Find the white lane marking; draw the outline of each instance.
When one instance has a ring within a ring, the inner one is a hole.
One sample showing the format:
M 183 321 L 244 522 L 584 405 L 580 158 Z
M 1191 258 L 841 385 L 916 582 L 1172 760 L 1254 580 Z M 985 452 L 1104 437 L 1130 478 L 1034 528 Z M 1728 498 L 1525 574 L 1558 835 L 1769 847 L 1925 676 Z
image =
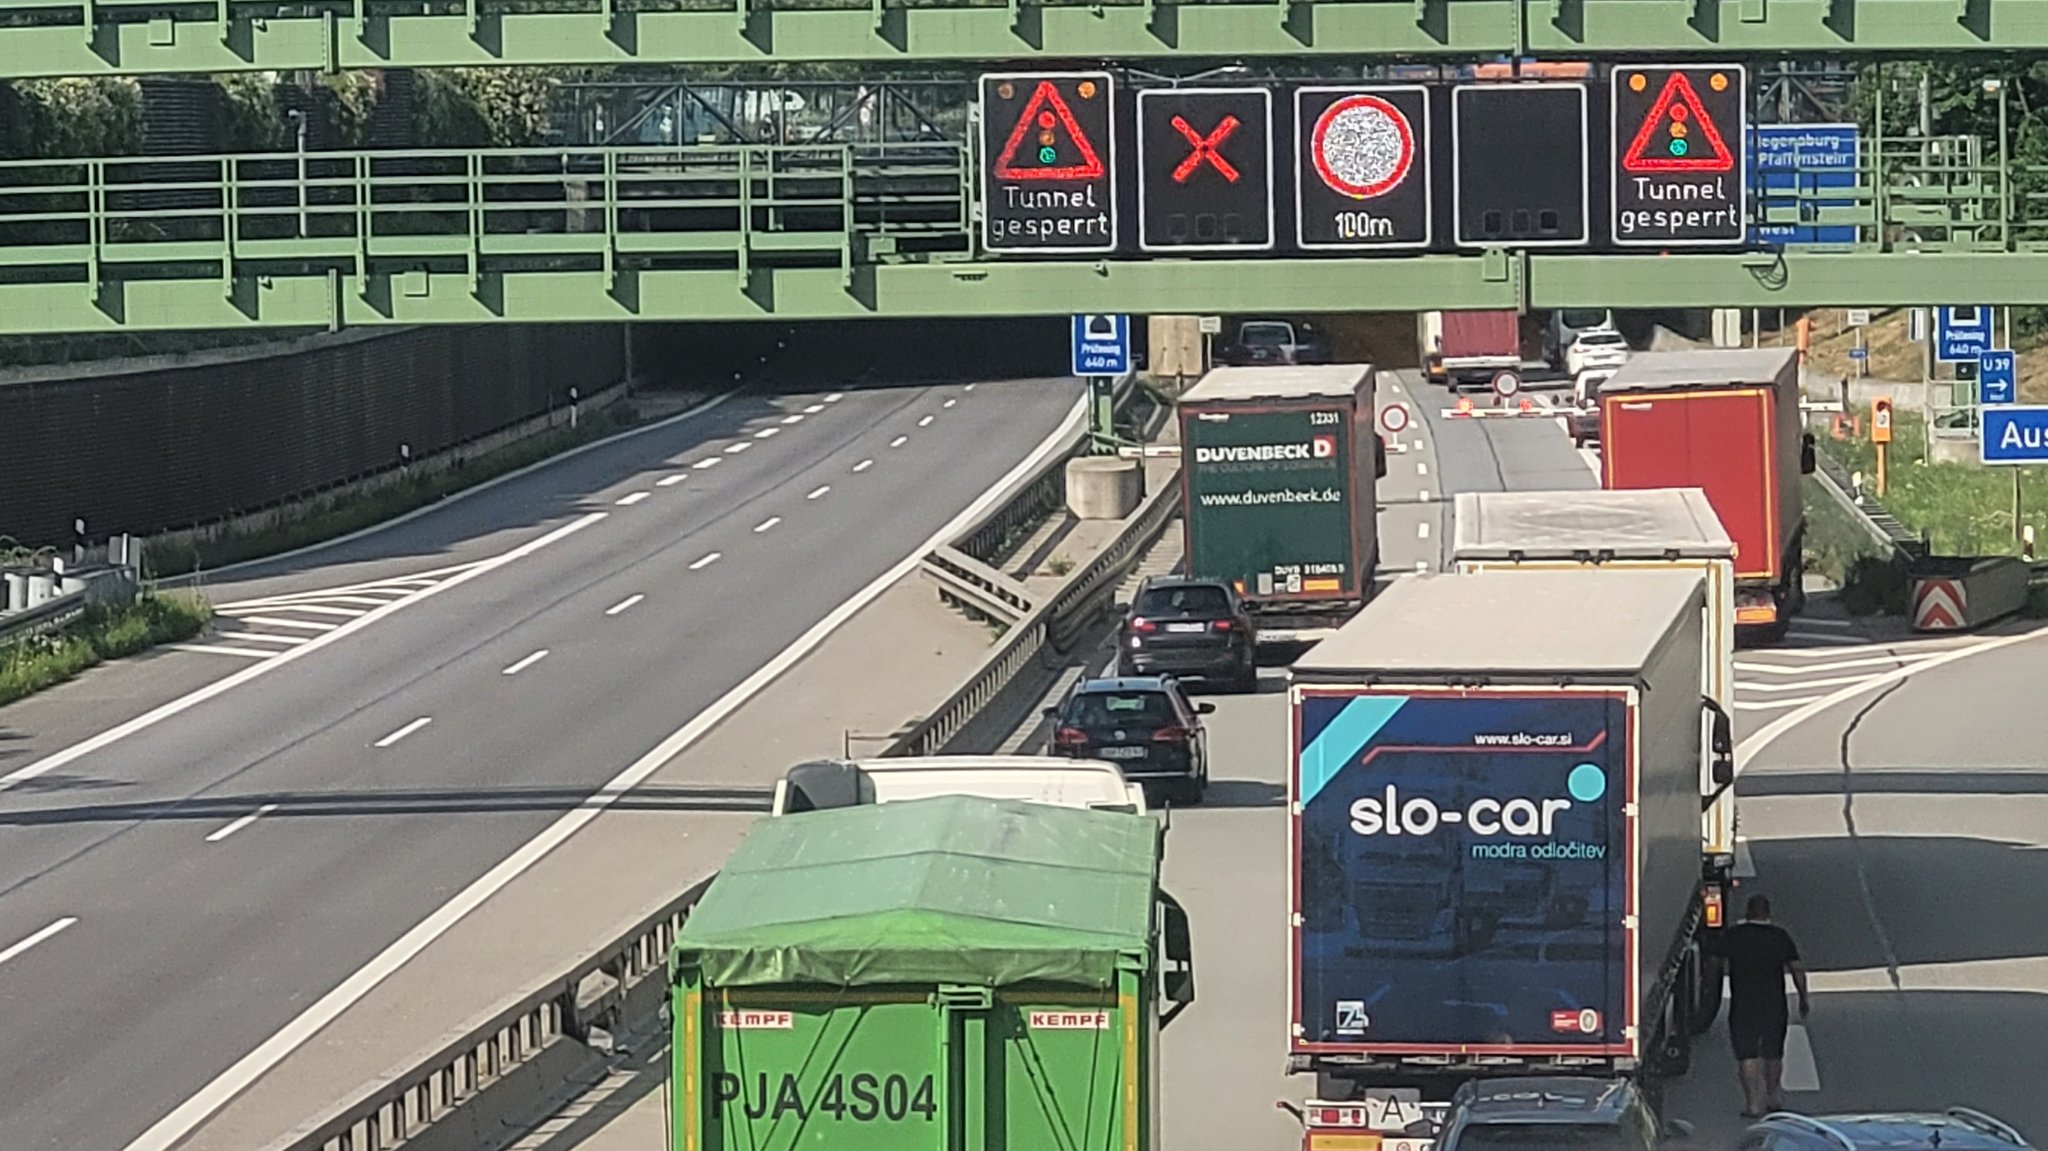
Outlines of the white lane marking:
M 1781 1082 L 1783 1090 L 1797 1092 L 1817 1092 L 1821 1090 L 1821 1082 L 1807 1029 L 1804 1024 L 1792 1023 L 1787 1027 Z
M 1822 697 L 1814 696 L 1806 696 L 1789 699 L 1762 701 L 1749 701 L 1737 700 L 1733 706 L 1739 711 L 1762 711 L 1783 709 L 1813 702 Z
M 803 413 L 794 413 L 782 418 L 781 423 L 786 426 L 796 424 L 802 421 L 805 417 Z
M 752 531 L 757 534 L 765 532 L 771 529 L 781 522 L 781 517 L 777 516 L 771 516 L 755 527 Z
M 1860 682 L 1865 676 L 1843 676 L 1825 678 L 1814 680 L 1796 680 L 1787 682 L 1771 683 L 1747 681 L 1738 681 L 1738 691 L 1776 693 L 1811 690 L 1826 687 L 1833 687 Z
M 863 472 L 873 465 L 873 459 L 864 459 L 855 465 L 851 470 L 855 473 Z
M 816 414 L 824 410 L 825 405 L 821 403 L 813 403 L 802 410 L 804 414 Z
M 1937 641 L 1914 640 L 1887 642 L 1867 642 L 1855 648 L 1819 649 L 1781 648 L 1771 649 L 1770 654 L 1795 659 L 1831 659 L 1860 654 L 1866 652 L 1881 654 L 1887 658 L 1908 659 L 1926 658 L 1945 650 L 1952 650 L 1956 645 L 1937 645 Z M 1909 649 L 1904 654 L 1897 651 L 1902 647 Z M 1959 646 L 1970 646 L 1968 640 Z
M 549 653 L 549 649 L 540 649 L 503 668 L 501 674 L 509 676 L 515 675 L 545 658 Z
M 340 628 L 225 677 L 87 739 L 60 750 L 0 778 L 0 793 L 47 773 L 229 691 L 417 603 L 531 555 L 607 517 L 609 513 L 591 512 L 501 555 L 485 561 L 441 583 L 367 613 Z
M 310 637 L 276 635 L 239 629 L 219 631 L 219 637 L 226 640 L 245 640 L 263 643 L 273 643 L 286 646 L 304 645 L 310 641 Z
M 889 447 L 896 448 L 907 442 L 907 435 L 900 435 L 890 442 Z
M 727 446 L 724 450 L 725 454 L 732 455 L 746 451 L 752 446 L 750 442 L 742 441 Z
M 632 506 L 650 497 L 651 493 L 644 491 L 636 491 L 620 498 L 614 502 L 616 506 Z
M 949 398 L 942 405 L 943 408 L 949 409 L 953 407 L 958 403 L 957 399 Z
M 264 616 L 243 616 L 238 618 L 246 623 L 267 626 L 294 628 L 321 632 L 334 630 L 340 625 L 313 621 L 303 621 Z
M 325 598 L 328 602 L 364 605 L 371 608 L 381 608 L 403 599 L 380 598 L 358 595 L 338 595 Z
M 645 599 L 644 594 L 635 593 L 606 610 L 604 614 L 608 617 L 617 616 Z
M 1780 676 L 1784 676 L 1872 667 L 1892 667 L 1902 663 L 1925 662 L 1935 656 L 1915 653 L 1864 659 L 1841 660 L 1836 662 L 1790 665 L 1737 660 L 1733 666 L 1738 670 Z
M 692 465 L 693 469 L 698 470 L 706 469 L 717 466 L 721 462 L 719 458 L 714 456 L 703 459 L 698 461 Z
M 1859 646 L 1864 642 L 1860 637 L 1835 634 L 1806 631 L 1795 625 L 1788 632 L 1789 637 L 1808 643 Z
M 63 917 L 22 940 L 0 951 L 0 964 L 4 964 L 18 957 L 34 947 L 51 938 L 78 922 L 77 917 Z
M 844 398 L 844 393 L 836 392 L 827 395 L 823 398 L 825 403 L 829 404 L 838 402 Z
M 964 386 L 963 390 L 970 393 L 974 390 L 976 385 L 969 383 Z
M 1412 450 L 1423 450 L 1424 446 L 1424 440 L 1417 438 L 1412 441 Z
M 821 485 L 806 495 L 806 500 L 815 500 L 826 494 L 831 490 L 830 485 Z
M 755 440 L 764 440 L 780 434 L 781 428 L 772 426 L 758 430 L 754 435 Z
M 1426 462 L 1418 460 L 1416 466 L 1418 475 L 1422 475 L 1426 476 L 1428 473 L 1428 466 Z
M 423 728 L 432 722 L 431 717 L 422 717 L 415 719 L 377 741 L 372 746 L 376 748 L 387 748 L 394 745 L 411 734 Z
M 684 482 L 687 478 L 687 473 L 679 473 L 667 476 L 657 481 L 656 487 L 669 487 Z
M 1589 447 L 1580 447 L 1576 449 L 1583 463 L 1595 477 L 1604 479 L 1604 474 L 1601 457 L 1597 449 Z
M 689 565 L 689 570 L 694 571 L 701 570 L 716 562 L 723 554 L 715 551 L 708 554 Z
M 1811 617 L 1805 617 L 1797 620 L 1794 626 L 1815 626 L 1840 629 L 1849 629 L 1856 626 L 1853 621 Z
M 206 843 L 216 843 L 221 841 L 252 824 L 262 816 L 278 809 L 279 804 L 272 803 L 260 806 L 253 812 L 236 819 L 205 837 Z
M 1432 502 L 1432 494 L 1430 490 L 1425 488 L 1420 491 L 1420 500 L 1425 503 Z
M 1415 564 L 1415 570 L 1420 573 L 1426 573 L 1430 570 L 1430 566 L 1427 561 L 1419 560 Z
M 919 420 L 917 425 L 919 428 L 928 426 L 934 421 L 935 416 L 928 414 Z
M 1391 386 L 1393 391 L 1397 394 L 1403 393 L 1401 385 L 1397 383 L 1393 383 Z
M 209 654 L 242 656 L 257 659 L 267 659 L 282 653 L 251 649 L 244 649 L 202 644 L 173 644 L 168 646 L 173 650 Z M 4 791 L 6 780 L 0 778 L 0 791 Z
M 353 618 L 362 617 L 368 613 L 362 610 L 311 604 L 295 605 L 270 605 L 270 610 L 288 610 Z
M 1427 539 L 1430 533 L 1430 527 L 1429 522 L 1425 521 L 1418 524 L 1418 538 Z
M 554 823 L 481 876 L 130 1143 L 124 1151 L 170 1151 L 214 1113 L 497 893 L 802 660 L 861 610 L 917 568 L 926 554 L 951 540 L 990 510 L 1055 452 L 1065 448 L 1081 427 L 1086 399 L 1077 401 L 1061 424 L 1016 467 L 902 559 L 816 623 L 798 639 Z

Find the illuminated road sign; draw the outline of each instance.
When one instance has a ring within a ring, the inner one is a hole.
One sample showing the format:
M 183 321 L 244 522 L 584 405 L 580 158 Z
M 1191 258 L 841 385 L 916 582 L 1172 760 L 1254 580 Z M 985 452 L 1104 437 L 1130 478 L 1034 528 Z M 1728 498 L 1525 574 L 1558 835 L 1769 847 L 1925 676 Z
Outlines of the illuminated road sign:
M 1461 247 L 1509 246 L 1527 248 L 1583 246 L 1588 243 L 1589 192 L 1587 178 L 1587 86 L 1576 82 L 1486 82 L 1458 85 L 1452 89 L 1454 240 Z
M 1422 86 L 1303 87 L 1295 92 L 1296 241 L 1304 249 L 1394 249 L 1428 247 L 1433 235 L 1433 200 L 1431 182 L 1429 91 Z
M 1140 90 L 1137 99 L 1139 214 L 1139 247 L 1146 251 L 1260 251 L 1274 247 L 1274 218 L 1271 92 L 1263 88 L 1199 89 L 1177 88 Z
M 1616 245 L 1657 247 L 1716 246 L 1742 242 L 1747 230 L 1745 210 L 1749 168 L 1742 152 L 1748 138 L 1745 69 L 1739 65 L 1652 65 L 1617 67 L 1612 81 L 1612 239 Z
M 1108 73 L 1039 73 L 1035 74 L 986 74 L 981 77 L 983 246 L 987 251 L 1057 254 L 1107 253 L 1117 249 L 1116 186 L 1117 159 L 1113 139 L 1112 82 Z

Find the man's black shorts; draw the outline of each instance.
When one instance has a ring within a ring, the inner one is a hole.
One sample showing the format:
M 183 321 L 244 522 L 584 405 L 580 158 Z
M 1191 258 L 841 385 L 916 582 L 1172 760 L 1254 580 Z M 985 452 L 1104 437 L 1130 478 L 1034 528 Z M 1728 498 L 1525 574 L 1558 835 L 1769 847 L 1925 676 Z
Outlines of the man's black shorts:
M 1739 1060 L 1780 1060 L 1783 1056 L 1789 1019 L 1784 1013 L 1767 1013 L 1738 1015 L 1731 1013 L 1728 1019 L 1729 1032 L 1735 1056 Z

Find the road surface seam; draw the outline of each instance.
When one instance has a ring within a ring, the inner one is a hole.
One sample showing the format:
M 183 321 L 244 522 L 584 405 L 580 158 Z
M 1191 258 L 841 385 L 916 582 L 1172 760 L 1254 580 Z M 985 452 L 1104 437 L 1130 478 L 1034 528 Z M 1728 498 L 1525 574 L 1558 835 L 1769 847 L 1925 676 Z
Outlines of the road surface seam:
M 1881 704 L 1904 686 L 1904 680 L 1899 680 L 1891 684 L 1863 704 L 1844 727 L 1839 743 L 1839 759 L 1842 772 L 1843 800 L 1842 817 L 1851 845 L 1857 880 L 1866 913 L 1884 956 L 1887 975 L 1895 991 L 1903 990 L 1897 953 L 1879 912 L 1859 831 L 1856 824 L 1854 808 L 1855 795 L 1851 743 L 1864 720 Z

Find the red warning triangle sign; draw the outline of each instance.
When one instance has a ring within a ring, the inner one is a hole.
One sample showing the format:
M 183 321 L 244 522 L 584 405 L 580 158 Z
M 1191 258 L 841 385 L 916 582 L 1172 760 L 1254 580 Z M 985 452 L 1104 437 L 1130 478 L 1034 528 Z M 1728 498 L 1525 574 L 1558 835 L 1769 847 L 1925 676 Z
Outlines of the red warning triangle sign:
M 1041 80 L 1018 118 L 994 166 L 995 178 L 1007 180 L 1097 180 L 1105 175 L 1104 163 L 1076 120 L 1070 106 L 1051 80 Z M 1028 142 L 1035 164 L 1018 165 L 1017 154 Z M 1073 154 L 1062 163 L 1069 147 Z
M 1673 70 L 1623 158 L 1623 170 L 1633 173 L 1666 172 L 1723 172 L 1732 170 L 1736 160 L 1685 72 Z

